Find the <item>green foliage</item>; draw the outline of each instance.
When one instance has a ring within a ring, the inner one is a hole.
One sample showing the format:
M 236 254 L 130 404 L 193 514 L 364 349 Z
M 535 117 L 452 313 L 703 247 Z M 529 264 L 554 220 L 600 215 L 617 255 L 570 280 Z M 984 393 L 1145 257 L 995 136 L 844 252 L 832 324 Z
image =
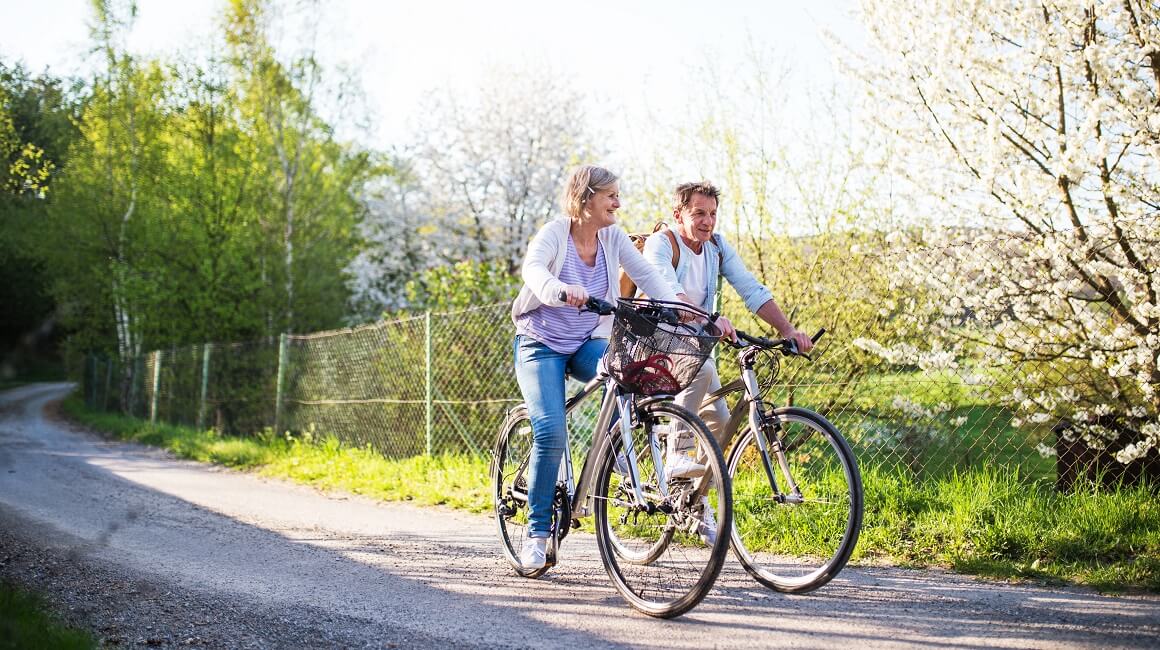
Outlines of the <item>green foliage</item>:
M 78 133 L 74 123 L 80 109 L 80 98 L 75 88 L 66 88 L 63 81 L 47 74 L 33 76 L 20 64 L 10 66 L 0 60 L 0 204 L 7 208 L 26 207 L 30 200 L 46 198 L 52 179 L 58 176 L 67 157 L 67 149 Z
M 36 648 L 46 650 L 78 650 L 98 647 L 96 642 L 89 633 L 63 626 L 49 613 L 41 599 L 21 589 L 0 583 L 0 650 L 22 650 L 28 648 Z
M 20 65 L 10 66 L 0 61 L 0 305 L 5 305 L 0 311 L 0 376 L 40 374 L 36 367 L 54 363 L 52 319 L 56 306 L 51 294 L 52 275 L 47 265 L 35 254 L 47 204 L 51 199 L 67 149 L 77 132 L 73 122 L 80 109 L 80 100 L 73 90 L 64 88 L 63 82 L 46 74 L 35 77 Z
M 0 202 L 24 209 L 0 219 L 0 268 L 5 286 L 25 293 L 6 297 L 5 305 L 29 303 L 28 319 L 41 318 L 56 305 L 59 322 L 72 331 L 70 349 L 115 351 L 123 358 L 148 350 L 199 342 L 250 340 L 289 331 L 310 331 L 338 326 L 344 319 L 349 294 L 345 269 L 360 247 L 356 227 L 363 212 L 355 197 L 373 169 L 366 151 L 335 139 L 333 127 L 319 118 L 318 107 L 334 98 L 321 96 L 322 70 L 307 56 L 286 66 L 278 63 L 262 29 L 266 2 L 236 2 L 226 21 L 227 55 L 202 62 L 140 60 L 120 48 L 134 12 L 116 4 L 97 2 L 94 46 L 103 57 L 103 67 L 80 87 L 65 92 L 57 79 L 32 79 L 22 69 L 0 66 L 0 187 Z M 23 320 L 11 329 L 29 329 Z
M 513 300 L 522 284 L 519 277 L 510 272 L 505 261 L 479 261 L 465 260 L 452 265 L 432 267 L 407 284 L 406 288 L 408 301 L 417 309 L 429 309 L 435 311 L 445 311 L 483 306 Z

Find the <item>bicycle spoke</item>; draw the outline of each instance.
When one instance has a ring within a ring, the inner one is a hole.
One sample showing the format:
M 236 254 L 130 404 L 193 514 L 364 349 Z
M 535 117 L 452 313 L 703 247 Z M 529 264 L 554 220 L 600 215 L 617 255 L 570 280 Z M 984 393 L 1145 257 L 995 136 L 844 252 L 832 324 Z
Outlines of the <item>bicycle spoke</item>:
M 532 446 L 532 429 L 525 410 L 517 408 L 505 423 L 497 440 L 492 466 L 493 503 L 502 550 L 505 556 L 519 574 L 531 577 L 543 574 L 547 569 L 528 571 L 521 568 L 518 557 L 528 531 L 527 482 L 529 478 L 527 472 Z
M 801 495 L 774 495 L 763 465 L 760 450 L 751 431 L 744 432 L 730 456 L 729 467 L 734 493 L 734 523 L 732 535 L 734 549 L 743 565 L 759 581 L 776 590 L 797 593 L 810 591 L 824 585 L 842 569 L 853 550 L 861 527 L 862 493 L 860 476 L 847 444 L 828 422 L 808 410 L 791 408 L 776 410 L 783 434 L 782 441 L 792 438 L 793 446 L 785 445 L 789 477 L 779 467 L 778 476 L 779 488 L 788 485 L 791 476 Z
M 700 513 L 702 491 L 707 494 L 711 506 L 728 526 L 730 507 L 728 483 L 719 451 L 700 421 L 676 405 L 660 403 L 651 405 L 641 424 L 633 430 L 637 467 L 646 502 L 638 503 L 629 478 L 617 472 L 614 459 L 620 448 L 616 447 L 608 454 L 597 482 L 596 509 L 598 543 L 610 576 L 617 587 L 635 608 L 655 616 L 676 616 L 696 605 L 710 589 L 723 562 L 727 546 L 724 535 L 708 546 L 697 535 L 698 526 L 707 518 Z M 648 435 L 653 426 L 663 431 L 692 430 L 697 448 L 706 456 L 707 473 L 705 478 L 697 480 L 682 479 L 669 482 L 667 498 L 656 488 L 659 474 L 649 447 Z

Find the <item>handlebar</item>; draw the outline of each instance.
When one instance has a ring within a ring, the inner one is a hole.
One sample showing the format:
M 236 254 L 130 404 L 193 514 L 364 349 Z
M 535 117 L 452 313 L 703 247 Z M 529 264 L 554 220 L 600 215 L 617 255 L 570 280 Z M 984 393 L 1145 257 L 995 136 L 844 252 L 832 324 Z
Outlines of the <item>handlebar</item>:
M 808 354 L 799 351 L 795 342 L 791 339 L 784 338 L 780 339 L 770 339 L 763 337 L 750 335 L 740 330 L 735 330 L 738 338 L 745 343 L 735 343 L 731 341 L 726 342 L 738 350 L 748 344 L 766 349 L 777 349 L 788 355 L 796 355 L 810 358 Z M 826 328 L 821 328 L 810 338 L 815 344 L 826 332 Z
M 591 312 L 604 316 L 615 313 L 620 307 L 617 305 L 595 297 L 591 295 L 579 310 Z M 661 305 L 648 307 L 648 313 L 659 322 L 671 325 L 676 325 L 680 323 L 680 316 L 675 310 Z M 567 292 L 561 291 L 556 295 L 562 302 L 567 300 Z

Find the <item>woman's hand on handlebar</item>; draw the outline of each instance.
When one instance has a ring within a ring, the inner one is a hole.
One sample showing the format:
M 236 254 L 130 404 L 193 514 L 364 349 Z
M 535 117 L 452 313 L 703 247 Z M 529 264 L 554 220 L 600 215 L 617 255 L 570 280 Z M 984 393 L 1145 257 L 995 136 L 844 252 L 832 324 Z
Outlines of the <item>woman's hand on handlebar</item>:
M 583 307 L 588 299 L 589 295 L 584 287 L 577 285 L 566 285 L 564 290 L 560 292 L 560 299 L 569 305 L 578 308 Z

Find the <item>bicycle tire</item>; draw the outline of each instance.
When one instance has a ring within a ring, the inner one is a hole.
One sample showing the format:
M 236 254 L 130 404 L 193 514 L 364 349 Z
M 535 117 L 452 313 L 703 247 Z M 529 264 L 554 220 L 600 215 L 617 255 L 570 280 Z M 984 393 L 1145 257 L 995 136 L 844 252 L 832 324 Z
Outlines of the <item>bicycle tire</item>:
M 653 402 L 639 408 L 633 435 L 634 447 L 642 448 L 650 427 L 679 423 L 692 433 L 696 447 L 703 452 L 707 469 L 704 477 L 696 480 L 683 479 L 669 482 L 670 493 L 667 501 L 661 498 L 650 453 L 644 453 L 639 468 L 642 491 L 647 492 L 646 500 L 657 508 L 650 512 L 634 507 L 635 495 L 630 480 L 615 470 L 615 459 L 620 450 L 619 438 L 605 449 L 599 465 L 594 503 L 598 549 L 613 585 L 634 609 L 654 617 L 671 618 L 682 615 L 697 605 L 710 591 L 724 563 L 729 545 L 729 537 L 723 533 L 731 527 L 731 492 L 723 458 L 718 445 L 699 418 L 677 405 L 667 402 Z M 720 533 L 709 549 L 688 529 L 699 521 L 697 511 L 702 491 L 706 493 L 717 514 Z M 639 561 L 645 556 L 652 556 L 649 562 Z
M 493 489 L 493 506 L 500 543 L 504 555 L 518 575 L 531 578 L 542 576 L 551 566 L 531 570 L 523 568 L 519 561 L 519 555 L 528 530 L 527 521 L 528 506 L 526 498 L 528 465 L 533 442 L 531 425 L 525 406 L 519 406 L 512 410 L 499 429 L 494 449 L 490 472 Z M 557 510 L 553 507 L 553 517 Z
M 801 503 L 781 502 L 772 492 L 753 429 L 744 429 L 730 454 L 728 464 L 733 490 L 734 517 L 731 538 L 734 553 L 748 573 L 763 585 L 779 592 L 800 594 L 815 590 L 832 580 L 846 565 L 857 543 L 863 519 L 864 492 L 855 457 L 848 443 L 828 420 L 813 411 L 795 407 L 782 407 L 770 412 L 781 424 L 780 438 L 791 473 L 801 493 Z M 780 492 L 785 494 L 788 484 L 776 456 L 771 450 L 770 459 Z

